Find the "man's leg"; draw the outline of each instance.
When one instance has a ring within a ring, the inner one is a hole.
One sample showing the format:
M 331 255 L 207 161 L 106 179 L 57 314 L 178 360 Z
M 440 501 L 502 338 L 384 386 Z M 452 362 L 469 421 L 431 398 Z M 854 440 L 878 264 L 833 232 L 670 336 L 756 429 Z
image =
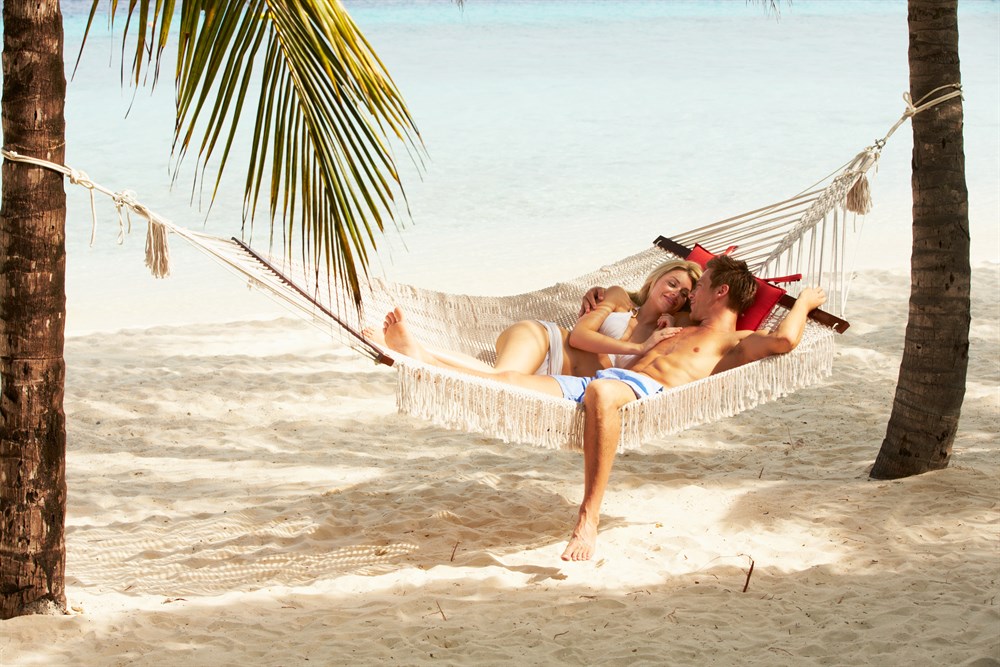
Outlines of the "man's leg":
M 539 376 L 509 371 L 485 371 L 455 363 L 444 356 L 437 356 L 430 352 L 414 338 L 407 327 L 404 313 L 399 307 L 387 313 L 383 330 L 387 346 L 391 349 L 428 364 L 482 378 L 497 381 L 559 397 L 564 395 L 558 382 L 550 376 Z
M 592 557 L 595 549 L 601 503 L 609 480 L 620 437 L 621 420 L 620 407 L 636 399 L 636 395 L 629 385 L 618 380 L 598 379 L 589 384 L 584 395 L 585 417 L 584 444 L 584 496 L 579 511 L 578 520 L 568 544 L 561 557 L 565 560 L 587 560 Z

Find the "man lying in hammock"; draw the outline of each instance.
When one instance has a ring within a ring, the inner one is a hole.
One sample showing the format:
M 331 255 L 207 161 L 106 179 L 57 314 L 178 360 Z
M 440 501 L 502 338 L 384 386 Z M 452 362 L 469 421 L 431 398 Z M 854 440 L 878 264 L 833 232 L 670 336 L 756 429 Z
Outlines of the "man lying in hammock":
M 562 556 L 562 560 L 586 560 L 591 558 L 595 549 L 600 508 L 618 446 L 621 424 L 620 408 L 631 401 L 657 393 L 665 387 L 675 387 L 773 355 L 787 353 L 797 346 L 802 337 L 808 313 L 826 301 L 822 289 L 807 288 L 802 291 L 792 309 L 774 331 L 737 331 L 737 316 L 752 305 L 756 291 L 756 283 L 745 262 L 726 256 L 719 256 L 709 261 L 706 270 L 689 296 L 693 326 L 669 330 L 661 342 L 643 355 L 628 369 L 614 368 L 598 371 L 595 377 L 543 376 L 518 373 L 485 373 L 469 369 L 464 372 L 584 403 L 585 411 L 584 449 L 584 496 L 574 530 Z M 425 353 L 423 347 L 408 330 L 403 312 L 398 308 L 386 315 L 384 326 L 385 342 L 391 349 L 427 363 L 453 369 Z

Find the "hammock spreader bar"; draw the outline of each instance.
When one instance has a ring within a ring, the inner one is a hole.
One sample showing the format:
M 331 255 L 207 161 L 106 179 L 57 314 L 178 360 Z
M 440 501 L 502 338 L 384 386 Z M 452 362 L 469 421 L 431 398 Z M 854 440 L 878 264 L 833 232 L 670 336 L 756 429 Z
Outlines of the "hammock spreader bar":
M 371 352 L 376 362 L 392 367 L 395 362 L 393 358 L 384 353 L 384 351 L 344 321 L 327 307 L 311 295 L 293 280 L 280 271 L 270 262 L 241 240 L 231 236 L 231 241 L 272 273 L 284 284 L 293 290 L 316 307 L 320 311 Z

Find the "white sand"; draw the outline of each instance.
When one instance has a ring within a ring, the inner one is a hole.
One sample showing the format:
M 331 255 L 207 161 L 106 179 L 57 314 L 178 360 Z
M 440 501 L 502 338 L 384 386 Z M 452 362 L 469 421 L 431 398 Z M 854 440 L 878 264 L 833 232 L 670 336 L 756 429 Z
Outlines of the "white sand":
M 569 565 L 559 560 L 580 497 L 581 459 L 577 454 L 547 451 L 441 430 L 394 414 L 394 377 L 294 320 L 153 329 L 72 338 L 68 343 L 68 461 L 67 592 L 70 616 L 17 618 L 0 624 L 0 665 L 277 665 L 360 664 L 1000 665 L 1000 463 L 998 459 L 998 271 L 995 265 L 976 269 L 968 390 L 952 463 L 947 470 L 895 482 L 873 482 L 866 477 L 883 437 L 893 395 L 907 311 L 908 277 L 903 271 L 866 274 L 859 279 L 833 378 L 773 405 L 648 446 L 617 461 L 595 561 Z

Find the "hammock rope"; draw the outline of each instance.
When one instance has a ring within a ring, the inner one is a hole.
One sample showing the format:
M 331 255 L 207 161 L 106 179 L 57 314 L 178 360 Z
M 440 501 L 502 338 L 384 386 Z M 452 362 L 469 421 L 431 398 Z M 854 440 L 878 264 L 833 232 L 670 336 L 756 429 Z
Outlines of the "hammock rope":
M 115 192 L 92 181 L 85 172 L 2 149 L 3 158 L 55 170 L 90 191 L 93 245 L 97 224 L 95 191 L 112 198 L 118 214 L 120 244 L 131 229 L 131 212 L 147 220 L 146 264 L 157 278 L 169 275 L 168 234 L 175 233 L 286 307 L 306 317 L 363 354 L 397 368 L 397 405 L 400 411 L 443 426 L 478 432 L 507 441 L 518 441 L 553 448 L 580 448 L 582 440 L 583 409 L 572 402 L 434 367 L 384 349 L 359 333 L 367 327 L 380 327 L 382 315 L 398 305 L 405 310 L 412 329 L 428 347 L 462 352 L 492 363 L 496 336 L 507 326 L 520 319 L 544 319 L 572 329 L 582 292 L 594 285 L 637 287 L 652 268 L 672 256 L 681 257 L 696 243 L 715 253 L 736 245 L 733 256 L 744 260 L 758 276 L 803 273 L 803 284 L 824 286 L 834 315 L 845 313 L 849 282 L 846 263 L 851 237 L 857 238 L 871 204 L 866 172 L 875 167 L 886 141 L 909 117 L 962 94 L 960 84 L 938 87 L 913 104 L 906 93 L 904 115 L 879 139 L 818 182 L 779 202 L 671 236 L 666 242 L 584 275 L 534 292 L 504 297 L 486 297 L 443 293 L 373 278 L 364 286 L 360 310 L 342 287 L 316 269 L 289 259 L 259 254 L 241 241 L 194 232 L 167 221 L 139 202 L 131 191 Z M 834 317 L 826 326 L 810 319 L 800 345 L 790 353 L 768 358 L 625 405 L 619 452 L 638 448 L 643 441 L 728 417 L 816 382 L 832 373 L 834 331 L 847 325 Z M 775 327 L 795 301 L 786 296 L 765 320 L 763 327 Z

